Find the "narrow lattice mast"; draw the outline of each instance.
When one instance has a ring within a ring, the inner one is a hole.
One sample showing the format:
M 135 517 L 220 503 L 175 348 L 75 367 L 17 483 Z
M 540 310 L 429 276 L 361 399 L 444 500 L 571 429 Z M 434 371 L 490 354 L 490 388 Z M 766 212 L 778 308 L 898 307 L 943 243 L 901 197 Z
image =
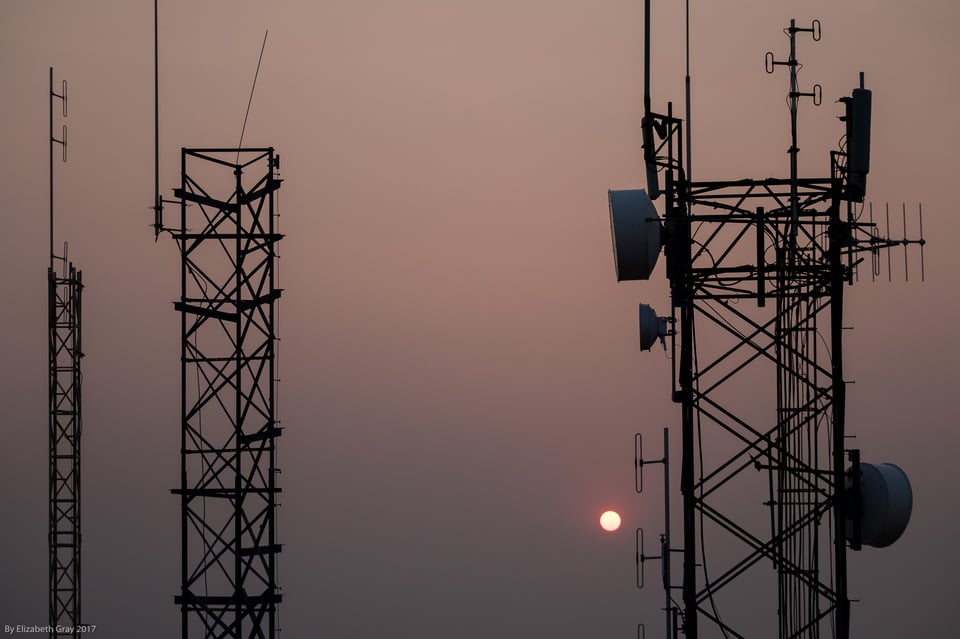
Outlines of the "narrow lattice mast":
M 81 616 L 80 451 L 81 421 L 81 303 L 82 275 L 67 258 L 66 243 L 62 256 L 55 256 L 53 234 L 54 194 L 53 183 L 54 145 L 61 144 L 66 162 L 66 125 L 62 130 L 62 138 L 55 138 L 53 131 L 53 107 L 55 99 L 60 99 L 66 116 L 66 80 L 62 85 L 62 94 L 53 91 L 53 69 L 50 67 L 50 261 L 48 269 L 49 444 L 49 615 L 50 637 L 76 637 L 80 631 Z M 55 268 L 62 262 L 60 272 Z

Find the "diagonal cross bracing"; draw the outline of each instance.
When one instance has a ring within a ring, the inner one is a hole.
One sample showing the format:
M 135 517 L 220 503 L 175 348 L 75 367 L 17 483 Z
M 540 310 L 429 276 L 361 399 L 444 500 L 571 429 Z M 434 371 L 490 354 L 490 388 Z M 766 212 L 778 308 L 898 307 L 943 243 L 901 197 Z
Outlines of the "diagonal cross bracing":
M 275 231 L 274 194 L 281 184 L 274 174 L 277 163 L 273 149 L 184 149 L 182 155 L 182 183 L 175 192 L 181 199 L 181 232 L 172 234 L 181 251 L 181 300 L 175 305 L 182 318 L 182 366 L 181 485 L 173 491 L 181 498 L 182 579 L 180 593 L 174 599 L 181 609 L 182 637 L 274 638 L 279 631 L 277 609 L 282 598 L 276 579 L 277 542 L 275 513 L 280 490 L 276 483 L 276 441 L 281 433 L 275 403 L 276 308 L 281 292 L 276 283 L 277 244 L 282 236 Z
M 48 271 L 49 322 L 48 326 L 49 364 L 49 617 L 52 637 L 76 637 L 81 620 L 80 580 L 81 576 L 80 493 L 80 444 L 82 425 L 81 400 L 81 307 L 82 275 L 72 264 L 67 264 L 61 277 L 52 267 Z

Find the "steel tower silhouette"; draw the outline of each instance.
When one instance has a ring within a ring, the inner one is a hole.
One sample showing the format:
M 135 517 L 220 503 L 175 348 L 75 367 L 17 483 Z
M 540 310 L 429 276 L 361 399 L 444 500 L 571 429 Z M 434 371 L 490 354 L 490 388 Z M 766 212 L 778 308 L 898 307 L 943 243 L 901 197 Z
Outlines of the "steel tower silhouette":
M 662 542 L 663 580 L 667 595 L 667 636 L 699 637 L 707 625 L 722 637 L 756 636 L 756 620 L 766 611 L 780 638 L 831 636 L 849 638 L 850 604 L 847 583 L 847 548 L 889 544 L 899 536 L 909 519 L 909 484 L 901 471 L 886 468 L 881 490 L 906 490 L 898 515 L 880 522 L 884 535 L 864 535 L 864 524 L 874 513 L 865 513 L 864 476 L 857 451 L 846 451 L 843 309 L 845 287 L 855 282 L 860 255 L 916 241 L 881 237 L 872 223 L 860 219 L 869 165 L 871 93 L 861 84 L 843 101 L 844 147 L 829 154 L 829 174 L 811 179 L 797 175 L 797 109 L 801 98 L 820 103 L 820 86 L 801 92 L 797 80 L 796 37 L 807 33 L 819 41 L 820 23 L 788 26 L 789 56 L 781 61 L 767 53 L 767 72 L 783 65 L 790 71 L 789 101 L 791 117 L 790 177 L 725 181 L 690 180 L 689 144 L 683 119 L 651 110 L 649 91 L 649 6 L 648 0 L 643 135 L 648 189 L 609 192 L 618 281 L 650 278 L 662 247 L 671 294 L 671 314 L 661 318 L 648 306 L 640 305 L 640 348 L 649 349 L 660 339 L 673 355 L 673 401 L 680 405 L 682 544 L 670 548 L 669 522 Z M 739 617 L 717 602 L 730 593 L 750 599 L 751 613 Z M 669 557 L 673 552 L 682 556 L 681 586 L 673 585 Z M 757 586 L 744 591 L 748 571 Z M 662 198 L 660 215 L 652 201 Z
M 276 282 L 277 244 L 282 237 L 275 227 L 279 159 L 272 148 L 182 149 L 182 181 L 175 194 L 180 204 L 179 229 L 163 228 L 177 243 L 181 257 L 181 297 L 174 307 L 181 313 L 181 482 L 173 492 L 181 498 L 181 592 L 174 598 L 181 610 L 182 637 L 237 638 L 275 637 L 279 629 L 277 609 L 282 597 L 276 580 L 277 556 L 281 549 L 276 536 L 277 480 L 276 444 L 281 432 L 275 409 L 276 371 L 276 307 L 281 294 Z
M 54 91 L 52 66 L 49 71 L 49 148 L 50 260 L 48 270 L 48 320 L 49 474 L 49 530 L 48 535 L 49 557 L 49 621 L 51 637 L 76 637 L 80 631 L 81 615 L 81 503 L 81 473 L 80 441 L 82 426 L 81 395 L 81 309 L 82 275 L 68 259 L 66 242 L 62 256 L 54 255 L 54 145 L 61 144 L 64 163 L 67 157 L 67 127 L 63 126 L 61 139 L 54 136 L 54 100 L 59 99 L 62 104 L 63 116 L 67 116 L 67 84 L 64 79 L 60 95 Z M 57 260 L 63 262 L 62 273 L 58 273 L 54 265 Z

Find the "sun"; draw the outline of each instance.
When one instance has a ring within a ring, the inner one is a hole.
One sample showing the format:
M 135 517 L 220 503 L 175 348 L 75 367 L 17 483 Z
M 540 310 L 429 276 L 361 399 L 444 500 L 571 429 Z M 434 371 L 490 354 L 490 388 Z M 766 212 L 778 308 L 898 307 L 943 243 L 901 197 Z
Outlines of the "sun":
M 613 532 L 619 529 L 621 522 L 621 516 L 616 511 L 608 510 L 603 513 L 600 517 L 600 524 L 603 529 L 608 532 Z

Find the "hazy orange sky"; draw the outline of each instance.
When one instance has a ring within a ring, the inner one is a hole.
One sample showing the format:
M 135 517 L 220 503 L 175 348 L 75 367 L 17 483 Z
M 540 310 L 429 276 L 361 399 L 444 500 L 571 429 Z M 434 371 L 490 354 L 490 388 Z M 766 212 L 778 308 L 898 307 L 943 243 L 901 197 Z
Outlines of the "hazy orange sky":
M 641 144 L 643 3 L 639 0 L 357 0 L 261 2 L 168 0 L 161 3 L 161 187 L 168 198 L 179 181 L 180 147 L 236 146 L 264 31 L 269 34 L 244 143 L 277 148 L 282 158 L 280 351 L 281 483 L 279 583 L 285 592 L 280 617 L 284 637 L 633 637 L 638 622 L 661 634 L 659 566 L 648 566 L 646 591 L 634 588 L 633 530 L 641 525 L 653 540 L 663 528 L 659 486 L 639 497 L 633 493 L 633 434 L 640 430 L 658 448 L 663 426 L 677 427 L 680 412 L 670 401 L 670 363 L 661 352 L 638 352 L 637 302 L 669 310 L 668 288 L 661 265 L 648 283 L 615 283 L 606 189 L 642 187 Z M 44 624 L 47 619 L 47 376 L 46 331 L 48 67 L 69 84 L 69 128 L 69 162 L 56 164 L 57 246 L 69 239 L 71 258 L 84 275 L 83 608 L 99 639 L 173 637 L 179 625 L 179 502 L 169 491 L 179 482 L 179 319 L 171 303 L 179 294 L 179 256 L 172 240 L 153 241 L 153 2 L 30 2 L 9 0 L 0 5 L 0 171 L 6 228 L 0 233 L 3 447 L 0 457 L 0 624 Z M 868 199 L 878 205 L 923 202 L 927 282 L 919 283 L 916 253 L 906 285 L 898 252 L 893 283 L 863 281 L 847 291 L 848 428 L 866 461 L 898 463 L 914 483 L 914 519 L 896 546 L 849 555 L 854 637 L 954 637 L 953 577 L 959 570 L 955 415 L 959 254 L 950 243 L 960 227 L 950 196 L 956 167 L 960 5 L 948 1 L 691 2 L 694 174 L 699 180 L 788 175 L 787 75 L 763 73 L 764 52 L 786 55 L 789 18 L 822 20 L 823 39 L 800 42 L 801 83 L 823 85 L 823 105 L 800 113 L 800 166 L 803 176 L 822 177 L 842 131 L 836 99 L 849 94 L 862 70 L 873 93 L 873 137 Z M 655 0 L 653 105 L 683 104 L 683 3 Z M 619 533 L 603 533 L 597 517 L 611 507 L 625 518 Z

